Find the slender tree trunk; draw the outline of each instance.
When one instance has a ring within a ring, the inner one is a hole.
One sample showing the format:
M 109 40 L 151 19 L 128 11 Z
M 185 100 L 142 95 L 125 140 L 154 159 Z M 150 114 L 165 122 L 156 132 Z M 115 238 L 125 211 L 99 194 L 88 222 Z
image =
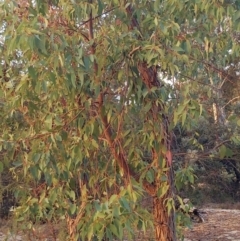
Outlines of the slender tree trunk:
M 168 215 L 166 207 L 165 199 L 163 198 L 154 197 L 153 200 L 153 210 L 155 229 L 155 240 L 158 241 L 175 241 L 176 239 L 175 228 L 175 224 L 174 215 L 172 211 L 170 214 L 171 215 Z
M 218 117 L 217 104 L 214 102 L 212 105 L 213 115 L 215 125 L 217 122 L 218 124 Z M 215 89 L 215 88 L 212 78 L 210 78 L 210 84 L 211 84 L 213 88 L 213 92 L 214 96 L 216 96 L 216 92 L 217 92 Z
M 154 185 L 149 188 L 149 186 L 144 185 L 145 189 L 153 198 L 153 213 L 155 229 L 155 241 L 176 241 L 176 232 L 175 223 L 174 210 L 171 210 L 169 214 L 167 209 L 166 204 L 167 199 L 173 197 L 174 184 L 173 177 L 172 162 L 172 158 L 170 149 L 171 135 L 169 132 L 169 124 L 168 117 L 164 113 L 164 103 L 160 106 L 153 103 L 151 110 L 151 116 L 152 120 L 159 124 L 162 128 L 161 132 L 165 134 L 162 137 L 161 143 L 158 144 L 168 151 L 157 151 L 156 149 L 152 149 L 153 156 L 151 162 L 156 164 L 155 168 L 159 169 L 159 156 L 166 160 L 166 166 L 163 168 L 168 170 L 165 173 L 168 178 L 168 184 L 169 188 L 166 194 L 162 197 L 158 197 L 157 194 L 159 189 L 162 185 L 161 177 L 157 174 L 154 181 Z M 161 84 L 158 79 L 158 74 L 156 66 L 150 66 L 144 61 L 139 61 L 137 66 L 140 75 L 147 88 L 151 89 L 153 87 L 162 88 Z M 129 27 L 129 29 L 137 28 L 141 32 L 139 24 L 133 13 L 134 11 L 130 4 L 126 9 L 127 14 L 131 20 Z M 159 113 L 163 114 L 159 120 Z M 141 36 L 139 36 L 139 40 L 141 40 Z M 152 193 L 152 188 L 154 190 Z
M 174 187 L 173 172 L 172 167 L 169 167 L 168 172 L 167 170 L 168 182 L 169 188 L 167 192 L 163 197 L 159 197 L 155 195 L 153 198 L 153 213 L 155 229 L 155 240 L 158 241 L 176 241 L 176 236 L 175 217 L 175 213 L 173 209 L 172 208 L 168 214 L 168 210 L 166 206 L 166 202 L 168 198 L 172 196 L 173 193 L 175 188 Z M 158 182 L 156 186 L 156 191 L 161 187 L 161 183 L 160 179 L 155 181 Z
M 213 89 L 214 100 L 215 98 L 216 100 L 217 101 L 212 104 L 213 113 L 214 123 L 216 124 L 225 125 L 226 121 L 226 115 L 224 109 L 221 105 L 222 93 L 222 86 L 224 82 L 225 81 L 221 82 L 216 88 L 214 85 L 212 78 L 210 78 L 210 84 L 212 85 Z

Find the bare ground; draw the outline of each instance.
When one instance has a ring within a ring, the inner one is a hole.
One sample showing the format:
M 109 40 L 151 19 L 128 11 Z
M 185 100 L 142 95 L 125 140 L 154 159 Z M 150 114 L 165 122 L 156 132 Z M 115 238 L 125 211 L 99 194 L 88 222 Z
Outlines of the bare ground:
M 234 209 L 212 209 L 208 208 L 202 210 L 206 213 L 202 215 L 206 218 L 204 223 L 194 223 L 193 228 L 189 230 L 189 229 L 185 231 L 185 241 L 228 241 L 226 240 L 233 241 L 240 241 L 240 210 Z

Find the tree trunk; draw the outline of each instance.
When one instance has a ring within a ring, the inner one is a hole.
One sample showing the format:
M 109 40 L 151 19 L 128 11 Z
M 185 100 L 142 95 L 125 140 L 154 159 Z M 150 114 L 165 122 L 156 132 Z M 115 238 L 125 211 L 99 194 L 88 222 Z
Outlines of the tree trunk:
M 168 214 L 166 207 L 165 198 L 161 198 L 155 197 L 153 199 L 153 213 L 154 217 L 155 233 L 155 240 L 158 241 L 174 241 L 176 240 L 175 227 L 175 221 L 174 212 L 171 211 L 169 215 Z
M 223 85 L 225 80 L 218 85 L 219 86 L 214 86 L 214 84 L 212 78 L 210 78 L 210 83 L 213 88 L 213 96 L 215 100 L 215 101 L 212 105 L 213 113 L 214 123 L 216 124 L 225 125 L 226 123 L 226 115 L 223 107 L 220 103 L 222 98 L 222 85 Z
M 176 241 L 176 236 L 175 217 L 175 213 L 173 209 L 174 208 L 171 208 L 169 213 L 168 214 L 168 209 L 166 205 L 168 197 L 169 198 L 171 198 L 174 192 L 174 179 L 172 166 L 169 166 L 167 171 L 168 181 L 169 188 L 167 192 L 163 197 L 158 197 L 156 194 L 153 198 L 153 213 L 155 229 L 155 240 L 158 241 Z M 155 180 L 158 181 L 158 182 L 156 186 L 156 192 L 161 186 L 161 181 L 159 180 Z
M 171 136 L 169 129 L 169 123 L 168 118 L 164 111 L 164 103 L 161 105 L 155 104 L 153 103 L 149 113 L 151 117 L 153 122 L 158 123 L 162 128 L 161 132 L 164 133 L 161 143 L 158 144 L 167 151 L 160 151 L 155 148 L 152 149 L 152 161 L 157 169 L 161 169 L 158 161 L 160 156 L 166 161 L 166 165 L 163 169 L 167 168 L 167 171 L 165 173 L 168 178 L 168 183 L 169 188 L 166 194 L 162 197 L 158 197 L 157 194 L 159 189 L 162 185 L 161 177 L 156 175 L 153 186 L 149 184 L 145 181 L 143 185 L 145 189 L 153 198 L 153 214 L 155 229 L 155 241 L 176 241 L 176 235 L 174 210 L 172 208 L 169 214 L 166 204 L 167 199 L 173 197 L 174 186 L 172 164 L 172 155 L 170 150 Z M 149 90 L 153 87 L 162 88 L 161 84 L 158 79 L 157 66 L 148 66 L 146 60 L 139 60 L 137 67 L 140 75 L 142 79 L 146 86 Z M 129 25 L 129 29 L 133 29 L 136 28 L 141 33 L 138 21 L 135 16 L 133 8 L 130 3 L 126 9 L 127 14 L 131 20 Z M 125 158 L 117 158 L 119 163 L 128 163 L 121 160 Z M 138 35 L 138 40 L 142 39 L 142 35 Z M 152 130 L 158 132 L 160 132 L 158 128 Z M 141 48 L 136 48 L 132 53 L 138 50 Z M 126 172 L 132 176 L 134 176 L 128 171 Z M 160 118 L 158 113 L 162 113 Z M 146 116 L 146 121 L 148 118 Z

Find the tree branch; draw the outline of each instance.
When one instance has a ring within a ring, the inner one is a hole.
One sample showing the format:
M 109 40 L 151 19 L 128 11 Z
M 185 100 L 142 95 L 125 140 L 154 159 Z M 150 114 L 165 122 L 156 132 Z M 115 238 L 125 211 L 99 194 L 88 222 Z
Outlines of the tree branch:
M 105 12 L 96 16 L 97 17 L 92 18 L 92 16 L 90 16 L 90 18 L 79 25 L 79 27 L 80 27 L 90 22 L 91 21 L 95 20 L 103 16 L 104 15 L 105 15 L 110 12 L 120 7 L 118 6 L 117 6 L 113 8 L 108 10 Z

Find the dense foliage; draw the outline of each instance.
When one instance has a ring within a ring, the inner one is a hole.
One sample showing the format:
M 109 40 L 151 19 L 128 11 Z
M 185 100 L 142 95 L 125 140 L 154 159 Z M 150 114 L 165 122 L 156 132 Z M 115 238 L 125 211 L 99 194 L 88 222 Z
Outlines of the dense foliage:
M 38 220 L 47 219 L 66 220 L 69 236 L 74 239 L 80 238 L 91 240 L 93 236 L 101 240 L 104 235 L 111 239 L 115 237 L 122 238 L 124 229 L 132 236 L 137 229 L 145 230 L 147 226 L 154 224 L 151 213 L 141 204 L 146 191 L 152 197 L 164 198 L 165 211 L 170 213 L 175 195 L 170 188 L 171 165 L 174 160 L 178 164 L 182 161 L 180 151 L 188 152 L 185 158 L 190 160 L 205 154 L 209 159 L 217 155 L 221 158 L 237 156 L 226 143 L 233 143 L 237 148 L 240 144 L 238 110 L 238 92 L 234 94 L 234 99 L 227 94 L 232 83 L 239 87 L 239 76 L 240 34 L 240 1 L 211 0 L 125 1 L 112 0 L 84 1 L 80 0 L 70 1 L 59 0 L 47 1 L 4 1 L 0 2 L 1 31 L 0 50 L 1 89 L 0 93 L 1 137 L 1 171 L 10 169 L 18 185 L 15 189 L 15 196 L 19 201 L 16 211 L 19 219 Z M 176 171 L 176 185 L 179 190 L 186 181 L 193 182 L 192 167 L 186 164 L 185 169 Z M 204 127 L 219 126 L 214 137 L 204 135 Z M 204 145 L 204 138 L 211 144 L 210 146 Z

